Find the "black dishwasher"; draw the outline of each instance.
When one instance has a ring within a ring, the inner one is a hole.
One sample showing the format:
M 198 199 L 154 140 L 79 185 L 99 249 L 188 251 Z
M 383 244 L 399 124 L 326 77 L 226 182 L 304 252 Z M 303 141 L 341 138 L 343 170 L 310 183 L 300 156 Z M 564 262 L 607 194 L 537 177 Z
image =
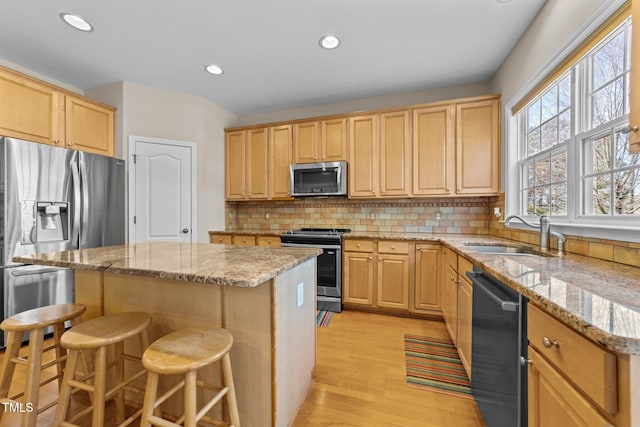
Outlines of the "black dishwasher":
M 471 389 L 487 427 L 527 427 L 527 369 L 521 362 L 521 356 L 526 360 L 527 343 L 526 332 L 526 298 L 475 266 L 474 271 L 466 273 L 473 283 L 472 347 Z

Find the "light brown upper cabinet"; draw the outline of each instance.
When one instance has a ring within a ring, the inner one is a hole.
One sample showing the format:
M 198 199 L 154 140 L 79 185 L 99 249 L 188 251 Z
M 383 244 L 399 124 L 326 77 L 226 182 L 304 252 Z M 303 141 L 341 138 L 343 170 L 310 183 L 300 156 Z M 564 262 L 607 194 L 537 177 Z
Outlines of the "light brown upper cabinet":
M 396 112 L 384 113 L 380 115 L 380 152 L 379 156 L 380 162 L 380 196 L 399 197 L 405 197 L 409 196 L 411 185 L 411 158 L 412 154 L 411 145 L 410 122 L 409 112 L 406 110 Z
M 631 129 L 629 136 L 630 147 L 629 151 L 632 153 L 640 153 L 640 31 L 632 31 L 631 55 L 630 86 L 630 106 L 629 125 Z M 640 1 L 634 0 L 632 3 L 632 18 L 634 23 L 640 22 Z
M 347 156 L 347 119 L 343 117 L 341 118 L 329 119 L 317 121 L 302 122 L 294 124 L 294 142 L 293 157 L 294 163 L 328 162 L 346 160 Z
M 497 194 L 499 190 L 499 99 L 492 99 L 456 104 L 456 193 L 460 195 L 482 195 Z
M 378 193 L 379 167 L 379 114 L 351 117 L 349 125 L 350 133 L 350 150 L 348 172 L 349 197 L 363 197 L 368 198 L 375 197 Z
M 227 200 L 240 200 L 245 199 L 246 193 L 245 183 L 246 171 L 246 162 L 245 131 L 241 131 L 226 132 L 225 145 L 225 195 Z
M 292 125 L 282 125 L 270 128 L 270 152 L 269 175 L 269 196 L 273 199 L 286 199 L 291 198 L 290 193 L 290 165 L 292 162 Z
M 68 148 L 85 151 L 108 156 L 114 156 L 114 110 L 85 100 L 74 96 L 65 95 L 65 130 L 64 145 Z
M 413 195 L 420 196 L 449 196 L 455 192 L 455 105 L 443 105 L 434 107 L 413 109 Z
M 258 128 L 256 129 L 251 129 L 247 131 L 247 145 L 246 149 L 247 153 L 247 197 L 250 199 L 267 199 L 269 190 L 268 180 L 269 144 L 269 128 Z
M 114 108 L 71 94 L 52 86 L 8 69 L 0 68 L 0 134 L 36 142 L 59 146 L 105 155 L 113 156 L 115 148 L 114 131 Z

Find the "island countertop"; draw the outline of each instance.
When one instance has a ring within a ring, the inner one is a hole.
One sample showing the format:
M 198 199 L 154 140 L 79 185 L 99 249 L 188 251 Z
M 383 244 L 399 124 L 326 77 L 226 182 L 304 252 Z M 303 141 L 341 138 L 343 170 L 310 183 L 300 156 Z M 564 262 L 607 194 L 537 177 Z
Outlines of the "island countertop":
M 131 244 L 13 257 L 14 262 L 72 268 L 78 270 L 86 270 L 184 281 L 198 283 L 245 287 L 254 287 L 320 254 L 322 250 L 310 248 L 277 248 L 211 244 L 205 243 L 155 242 Z

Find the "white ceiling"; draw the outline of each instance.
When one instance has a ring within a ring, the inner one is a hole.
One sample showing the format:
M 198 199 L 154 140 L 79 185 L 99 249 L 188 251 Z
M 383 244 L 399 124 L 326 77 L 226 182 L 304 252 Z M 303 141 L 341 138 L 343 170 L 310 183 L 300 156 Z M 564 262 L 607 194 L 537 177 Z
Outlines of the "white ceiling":
M 504 4 L 492 0 L 164 0 L 0 0 L 0 58 L 84 90 L 109 83 L 125 81 L 198 95 L 239 116 L 264 112 L 487 80 L 491 78 L 546 0 L 513 0 Z M 66 25 L 58 16 L 62 11 L 78 14 L 94 24 L 95 32 L 82 33 Z M 329 51 L 319 48 L 318 41 L 323 34 L 336 34 L 343 42 L 337 50 Z M 224 67 L 224 75 L 214 77 L 203 70 L 210 62 Z

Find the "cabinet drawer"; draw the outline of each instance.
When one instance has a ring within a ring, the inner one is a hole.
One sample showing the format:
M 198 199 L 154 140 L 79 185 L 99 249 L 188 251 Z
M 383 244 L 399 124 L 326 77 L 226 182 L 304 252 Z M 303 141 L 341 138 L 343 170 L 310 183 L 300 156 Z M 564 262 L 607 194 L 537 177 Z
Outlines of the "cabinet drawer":
M 408 254 L 409 252 L 409 242 L 389 241 L 378 241 L 378 253 L 387 253 Z
M 456 252 L 449 248 L 445 248 L 444 258 L 445 260 L 445 265 L 446 265 L 450 266 L 453 270 L 457 272 L 458 270 L 458 256 Z
M 280 247 L 281 246 L 281 242 L 279 237 L 275 236 L 259 236 L 258 239 L 258 246 L 276 247 Z
M 210 243 L 221 244 L 232 244 L 232 237 L 231 235 L 221 234 L 210 234 Z
M 528 304 L 528 323 L 527 332 L 530 346 L 534 347 L 539 354 L 546 358 L 562 373 L 568 377 L 571 381 L 597 404 L 606 411 L 613 415 L 617 410 L 617 401 L 616 356 L 606 351 L 596 344 L 566 326 L 533 305 Z
M 373 241 L 367 240 L 346 240 L 342 243 L 344 243 L 344 251 L 361 252 L 373 252 Z
M 233 244 L 240 245 L 256 246 L 256 240 L 255 236 L 239 235 L 234 235 L 233 238 Z

